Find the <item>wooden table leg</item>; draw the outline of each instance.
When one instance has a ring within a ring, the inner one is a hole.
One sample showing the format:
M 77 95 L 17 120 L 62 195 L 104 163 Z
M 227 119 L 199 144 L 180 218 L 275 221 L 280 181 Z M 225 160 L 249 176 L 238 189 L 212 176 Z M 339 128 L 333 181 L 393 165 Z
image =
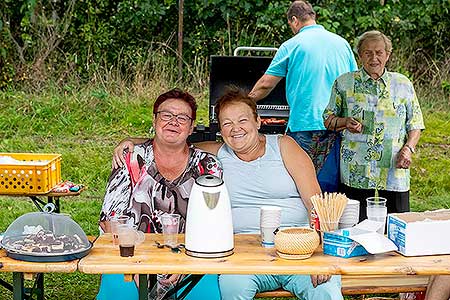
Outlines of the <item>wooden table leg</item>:
M 24 280 L 23 273 L 17 272 L 13 272 L 13 299 L 16 300 L 23 300 L 25 299 Z
M 138 289 L 139 295 L 139 300 L 147 300 L 148 298 L 148 283 L 147 274 L 139 274 L 139 291 Z

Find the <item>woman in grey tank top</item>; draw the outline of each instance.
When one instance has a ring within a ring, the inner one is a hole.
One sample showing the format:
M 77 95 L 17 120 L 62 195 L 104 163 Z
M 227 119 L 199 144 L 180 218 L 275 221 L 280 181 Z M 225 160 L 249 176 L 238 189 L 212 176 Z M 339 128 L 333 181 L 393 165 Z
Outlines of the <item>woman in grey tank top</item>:
M 225 143 L 205 142 L 197 145 L 205 150 L 217 155 L 223 167 L 223 174 L 231 199 L 233 215 L 233 224 L 235 232 L 253 232 L 259 229 L 259 207 L 263 205 L 277 205 L 282 207 L 282 226 L 296 226 L 308 224 L 312 204 L 310 197 L 321 192 L 312 162 L 308 155 L 303 151 L 293 139 L 288 136 L 277 136 L 263 135 L 258 133 L 261 122 L 256 110 L 256 103 L 240 90 L 236 88 L 230 88 L 216 103 L 215 112 L 218 119 L 222 137 Z M 342 299 L 339 276 L 312 275 L 219 275 L 219 283 L 222 300 L 252 299 L 256 293 L 276 289 L 282 287 L 290 291 L 301 299 Z

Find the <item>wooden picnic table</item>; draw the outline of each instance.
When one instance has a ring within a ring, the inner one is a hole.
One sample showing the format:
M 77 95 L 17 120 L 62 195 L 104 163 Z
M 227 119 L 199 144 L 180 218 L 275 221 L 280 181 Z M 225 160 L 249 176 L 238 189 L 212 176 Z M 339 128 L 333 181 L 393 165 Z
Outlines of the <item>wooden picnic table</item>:
M 44 300 L 44 273 L 69 273 L 77 271 L 78 260 L 75 260 L 64 262 L 51 263 L 47 262 L 44 263 L 40 262 L 27 262 L 14 259 L 7 257 L 5 249 L 0 249 L 0 272 L 13 272 L 13 285 L 11 286 L 4 282 L 1 283 L 4 287 L 10 289 L 13 293 L 13 300 L 20 300 L 31 299 L 30 293 L 36 293 L 38 300 Z M 24 279 L 33 279 L 33 277 L 36 281 L 34 292 L 24 287 Z
M 206 259 L 190 257 L 182 253 L 174 253 L 168 248 L 157 248 L 154 241 L 163 242 L 162 234 L 146 234 L 146 239 L 144 243 L 137 246 L 133 257 L 120 257 L 118 246 L 113 246 L 111 234 L 104 234 L 97 239 L 90 254 L 80 260 L 78 267 L 79 271 L 89 274 L 110 273 L 139 274 L 139 296 L 141 300 L 146 299 L 147 293 L 146 274 L 262 274 L 325 274 L 360 275 L 423 275 L 450 274 L 450 255 L 444 255 L 413 257 L 405 257 L 395 252 L 349 258 L 343 258 L 324 255 L 320 246 L 311 257 L 304 260 L 290 260 L 279 258 L 274 248 L 262 248 L 259 235 L 249 234 L 235 234 L 235 245 L 234 254 L 224 258 Z M 179 234 L 179 241 L 184 241 L 184 236 Z

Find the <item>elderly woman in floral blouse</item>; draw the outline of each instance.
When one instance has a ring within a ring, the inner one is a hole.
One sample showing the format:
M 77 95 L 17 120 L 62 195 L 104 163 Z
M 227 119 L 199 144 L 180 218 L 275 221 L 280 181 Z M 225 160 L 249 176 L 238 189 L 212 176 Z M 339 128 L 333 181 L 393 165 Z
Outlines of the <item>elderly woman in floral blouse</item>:
M 418 100 L 412 84 L 408 78 L 401 74 L 387 71 L 385 66 L 392 51 L 392 44 L 389 38 L 379 31 L 369 31 L 360 36 L 357 46 L 358 53 L 362 66 L 359 70 L 341 75 L 335 81 L 329 103 L 323 115 L 325 125 L 329 130 L 342 131 L 342 143 L 340 153 L 340 174 L 343 185 L 342 190 L 350 198 L 360 200 L 360 220 L 366 219 L 366 198 L 374 195 L 377 189 L 380 196 L 387 199 L 388 213 L 409 211 L 410 166 L 415 149 L 424 126 L 422 115 Z

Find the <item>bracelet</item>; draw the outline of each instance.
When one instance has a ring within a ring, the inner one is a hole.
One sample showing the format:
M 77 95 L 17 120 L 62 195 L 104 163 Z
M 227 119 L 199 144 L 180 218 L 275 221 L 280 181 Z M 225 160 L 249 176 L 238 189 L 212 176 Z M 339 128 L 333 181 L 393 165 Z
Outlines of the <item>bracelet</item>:
M 408 148 L 410 151 L 410 152 L 414 154 L 415 152 L 415 151 L 414 147 L 411 146 L 407 144 L 403 145 Z

